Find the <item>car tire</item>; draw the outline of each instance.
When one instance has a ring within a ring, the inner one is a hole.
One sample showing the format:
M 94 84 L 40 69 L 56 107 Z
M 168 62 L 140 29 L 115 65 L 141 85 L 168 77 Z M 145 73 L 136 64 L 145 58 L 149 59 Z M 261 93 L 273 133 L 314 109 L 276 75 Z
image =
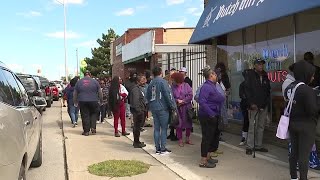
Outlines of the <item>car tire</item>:
M 47 102 L 47 107 L 49 107 L 50 109 L 51 105 L 51 100 L 50 100 L 48 101 Z
M 22 163 L 20 168 L 18 180 L 26 180 L 26 169 L 24 163 Z
M 33 167 L 40 167 L 42 164 L 42 133 L 41 133 L 39 138 L 39 142 L 38 143 L 37 148 L 32 161 L 30 166 Z

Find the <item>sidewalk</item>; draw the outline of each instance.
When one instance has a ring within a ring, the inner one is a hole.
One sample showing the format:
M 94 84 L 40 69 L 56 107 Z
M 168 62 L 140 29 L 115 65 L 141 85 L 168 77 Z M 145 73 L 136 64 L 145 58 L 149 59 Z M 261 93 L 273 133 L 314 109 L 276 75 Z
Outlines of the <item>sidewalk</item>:
M 91 135 L 87 137 L 81 135 L 82 131 L 81 121 L 79 122 L 79 126 L 75 128 L 72 128 L 71 124 L 66 108 L 62 108 L 62 117 L 64 128 L 66 148 L 66 152 L 69 180 L 101 180 L 112 179 L 108 177 L 101 177 L 90 174 L 87 169 L 89 165 L 101 162 L 107 160 L 139 160 L 151 165 L 150 169 L 147 173 L 131 177 L 117 178 L 111 178 L 114 179 L 119 179 L 123 180 L 127 179 L 148 180 L 146 179 L 161 180 L 165 179 L 172 180 L 181 179 L 180 177 L 146 153 L 141 149 L 134 149 L 132 146 L 132 141 L 123 136 L 119 138 L 114 137 L 114 128 L 107 123 L 97 125 L 97 135 Z
M 129 126 L 130 120 L 127 121 L 127 131 L 132 133 L 127 138 L 123 137 L 118 138 L 114 138 L 113 119 L 107 119 L 108 123 L 97 125 L 97 135 L 93 136 L 85 137 L 81 135 L 82 131 L 81 120 L 77 128 L 71 128 L 70 120 L 64 107 L 62 115 L 64 126 L 64 130 L 66 138 L 67 160 L 70 180 L 97 179 L 110 179 L 95 176 L 88 173 L 87 166 L 98 162 L 110 159 L 132 159 L 141 160 L 152 165 L 150 169 L 146 174 L 125 178 L 118 179 L 168 179 L 209 180 L 209 179 L 226 180 L 231 180 L 235 179 L 240 180 L 259 180 L 268 179 L 281 180 L 290 179 L 288 165 L 285 161 L 287 160 L 287 150 L 276 147 L 268 146 L 270 153 L 265 154 L 257 153 L 256 159 L 246 155 L 243 148 L 237 147 L 240 137 L 225 133 L 223 138 L 228 141 L 221 143 L 220 148 L 225 154 L 218 156 L 219 162 L 216 168 L 212 169 L 207 169 L 199 168 L 201 135 L 199 127 L 195 126 L 192 136 L 192 140 L 195 145 L 186 145 L 183 147 L 179 147 L 177 142 L 168 141 L 168 148 L 172 150 L 172 154 L 164 156 L 156 155 L 153 140 L 153 128 L 146 128 L 146 132 L 141 133 L 141 139 L 148 145 L 143 149 L 134 149 L 132 146 L 133 135 Z M 309 171 L 309 176 L 316 179 L 320 178 L 320 174 Z

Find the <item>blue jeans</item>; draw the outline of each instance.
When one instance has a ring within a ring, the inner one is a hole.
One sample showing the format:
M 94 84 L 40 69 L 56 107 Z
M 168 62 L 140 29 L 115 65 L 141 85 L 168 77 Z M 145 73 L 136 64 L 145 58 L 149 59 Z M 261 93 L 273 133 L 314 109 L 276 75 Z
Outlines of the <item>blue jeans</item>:
M 79 107 L 76 107 L 72 104 L 68 104 L 68 113 L 70 117 L 73 124 L 76 123 L 77 123 L 78 119 L 79 109 Z
M 162 110 L 160 111 L 152 111 L 153 118 L 154 124 L 154 138 L 156 150 L 165 150 L 166 148 L 167 135 L 167 131 L 169 119 L 169 111 Z

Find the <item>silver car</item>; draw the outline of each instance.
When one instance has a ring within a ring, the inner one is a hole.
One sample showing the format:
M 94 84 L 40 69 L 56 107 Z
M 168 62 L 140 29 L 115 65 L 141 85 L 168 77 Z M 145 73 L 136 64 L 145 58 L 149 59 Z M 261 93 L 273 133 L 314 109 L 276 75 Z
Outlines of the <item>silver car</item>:
M 24 87 L 17 76 L 11 71 L 0 61 L 0 179 L 9 180 L 19 180 L 26 179 L 26 172 L 30 166 L 35 167 L 41 166 L 42 162 L 42 117 L 37 109 L 46 106 L 46 102 L 44 98 L 40 97 L 29 97 Z

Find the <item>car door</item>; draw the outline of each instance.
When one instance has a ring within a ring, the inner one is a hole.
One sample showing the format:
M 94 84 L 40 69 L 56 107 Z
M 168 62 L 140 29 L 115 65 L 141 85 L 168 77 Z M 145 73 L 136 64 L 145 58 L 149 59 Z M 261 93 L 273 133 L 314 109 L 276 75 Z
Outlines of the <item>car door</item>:
M 9 71 L 5 70 L 3 70 L 3 74 L 11 88 L 12 93 L 14 102 L 14 105 L 17 111 L 19 111 L 23 118 L 23 123 L 25 126 L 26 135 L 27 141 L 27 152 L 30 158 L 28 158 L 28 165 L 30 164 L 33 156 L 36 150 L 37 143 L 39 138 L 38 137 L 37 133 L 34 133 L 38 118 L 33 111 L 34 107 L 32 106 L 31 105 L 29 98 L 25 89 L 20 81 L 16 76 Z

